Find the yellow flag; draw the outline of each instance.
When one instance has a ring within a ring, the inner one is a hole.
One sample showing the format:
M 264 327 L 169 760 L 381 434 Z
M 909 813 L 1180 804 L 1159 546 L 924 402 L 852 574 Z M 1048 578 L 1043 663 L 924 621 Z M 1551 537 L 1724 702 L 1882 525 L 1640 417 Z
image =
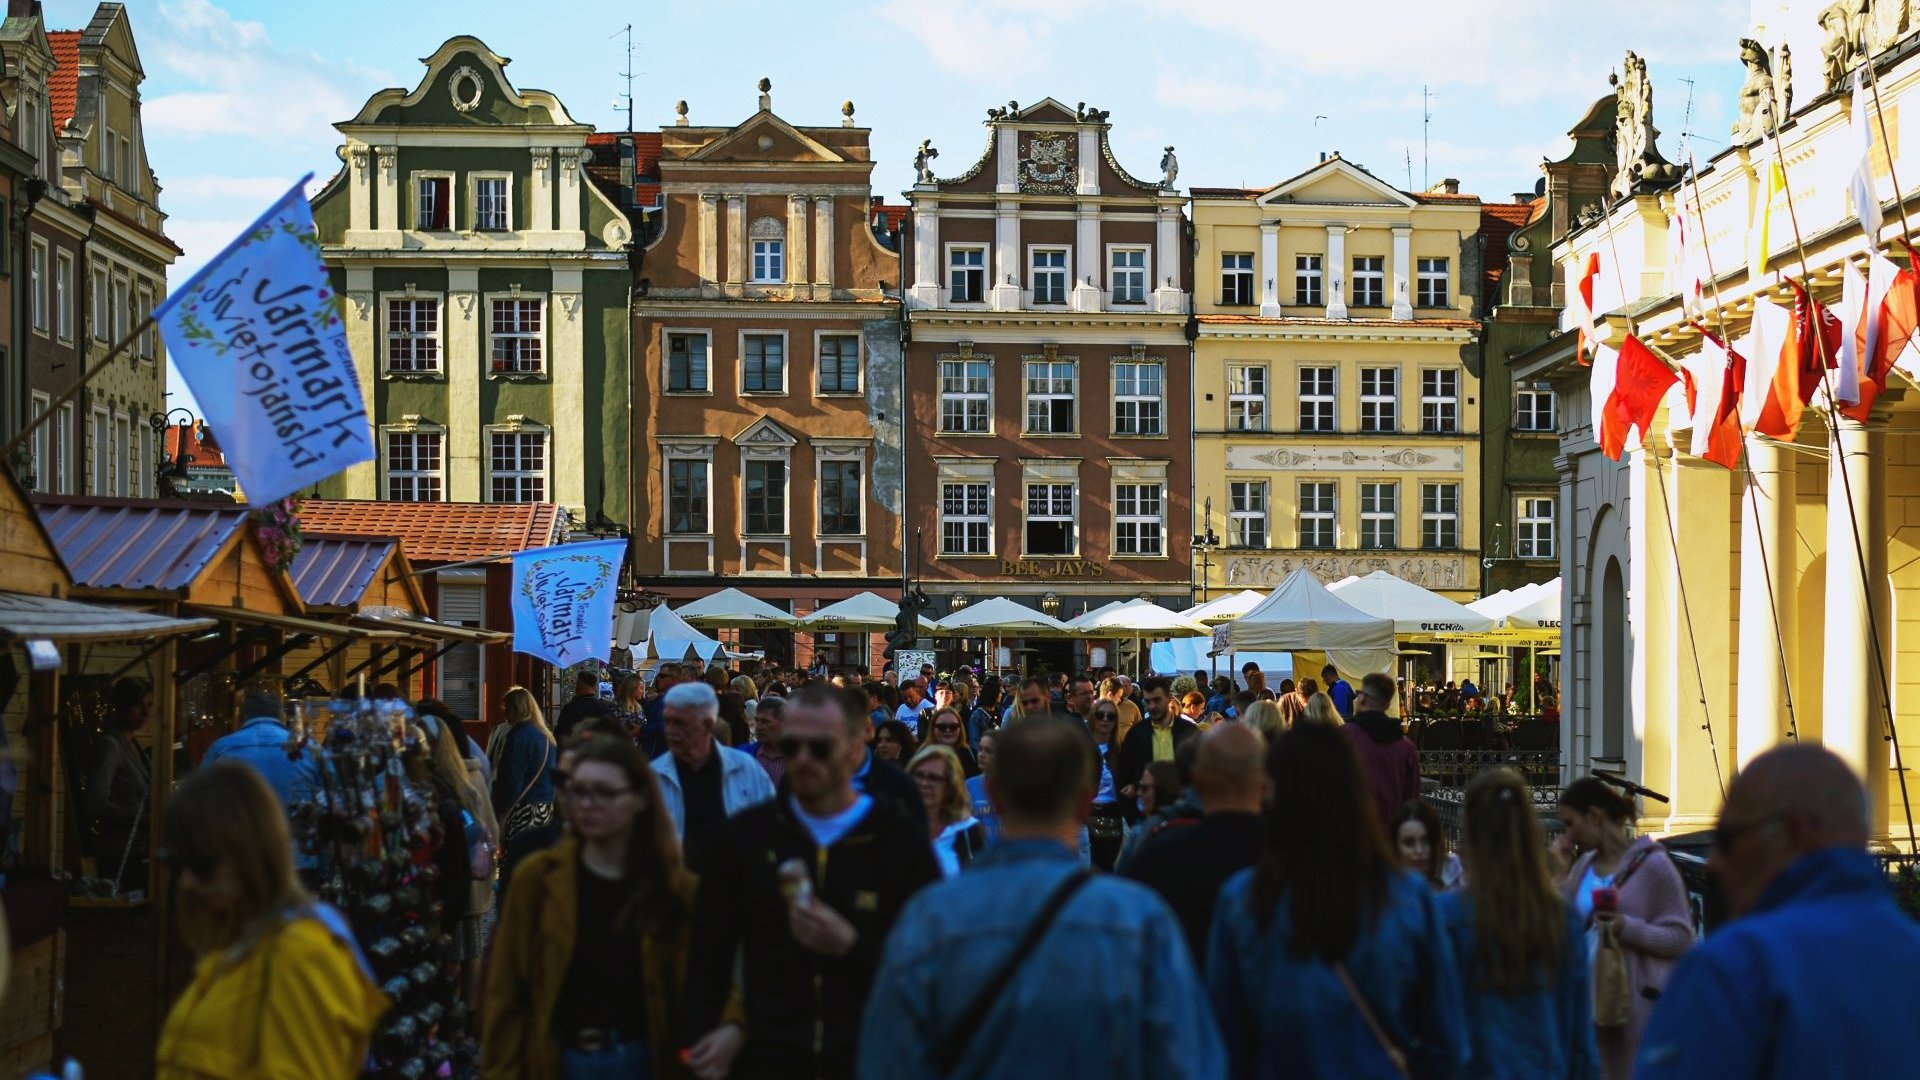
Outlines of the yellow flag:
M 1771 250 L 1770 227 L 1774 207 L 1785 187 L 1785 178 L 1773 137 L 1761 143 L 1762 159 L 1759 163 L 1758 171 L 1760 178 L 1753 201 L 1748 233 L 1749 251 L 1749 280 L 1757 280 L 1767 269 Z

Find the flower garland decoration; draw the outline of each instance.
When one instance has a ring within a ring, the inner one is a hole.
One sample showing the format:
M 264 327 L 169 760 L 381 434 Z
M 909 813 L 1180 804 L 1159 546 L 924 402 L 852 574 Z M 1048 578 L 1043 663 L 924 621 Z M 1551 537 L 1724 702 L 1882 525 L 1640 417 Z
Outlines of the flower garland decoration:
M 251 512 L 250 517 L 255 527 L 256 537 L 264 552 L 269 568 L 278 571 L 284 571 L 290 568 L 302 545 L 302 533 L 298 515 L 301 504 L 300 498 L 290 496 Z

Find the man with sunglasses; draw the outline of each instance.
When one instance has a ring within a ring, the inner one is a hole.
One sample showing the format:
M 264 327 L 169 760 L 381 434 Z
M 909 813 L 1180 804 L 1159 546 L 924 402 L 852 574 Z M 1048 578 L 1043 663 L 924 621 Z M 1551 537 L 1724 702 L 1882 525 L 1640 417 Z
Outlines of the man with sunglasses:
M 1801 744 L 1777 747 L 1754 758 L 1729 785 L 1708 867 L 1722 887 L 1734 921 L 1705 939 L 1682 959 L 1662 992 L 1643 1036 L 1635 1075 L 1645 1080 L 1786 1077 L 1805 1079 L 1913 1075 L 1910 1032 L 1920 1011 L 1920 929 L 1899 907 L 1878 864 L 1866 850 L 1870 835 L 1868 794 L 1849 765 L 1824 747 Z
M 860 1019 L 883 943 L 908 897 L 940 876 L 924 826 L 893 801 L 856 791 L 852 778 L 866 757 L 864 710 L 843 692 L 825 684 L 811 684 L 796 691 L 785 706 L 781 738 L 787 788 L 780 797 L 729 820 L 700 883 L 687 990 L 688 1030 L 695 1038 L 688 1060 L 697 1076 L 849 1078 L 853 1073 Z M 737 953 L 746 1024 L 737 1062 L 724 1052 L 738 1043 L 738 1029 L 721 1022 L 733 985 Z

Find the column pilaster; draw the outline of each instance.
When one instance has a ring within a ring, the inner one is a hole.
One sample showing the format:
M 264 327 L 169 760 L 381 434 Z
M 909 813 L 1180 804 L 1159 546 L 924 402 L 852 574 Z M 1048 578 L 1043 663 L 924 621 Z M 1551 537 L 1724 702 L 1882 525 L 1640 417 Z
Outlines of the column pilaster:
M 1884 654 L 1890 643 L 1885 500 L 1884 424 L 1838 417 L 1836 429 L 1829 437 L 1829 479 L 1827 496 L 1826 587 L 1822 691 L 1823 744 L 1848 762 L 1867 784 L 1873 839 L 1884 841 L 1888 831 L 1889 745 L 1885 742 L 1885 677 L 1892 660 Z
M 1736 760 L 1741 767 L 1782 740 L 1787 728 L 1788 685 L 1796 643 L 1796 572 L 1795 567 L 1797 478 L 1792 453 L 1766 439 L 1750 439 L 1747 446 L 1746 494 L 1741 503 L 1741 537 L 1739 647 L 1739 676 L 1737 682 Z M 1783 643 L 1788 666 L 1781 665 Z
M 1326 307 L 1325 316 L 1329 319 L 1348 319 L 1348 311 L 1344 291 L 1346 268 L 1345 243 L 1346 228 L 1343 224 L 1326 226 L 1327 248 L 1323 273 Z
M 1276 222 L 1261 223 L 1261 303 L 1260 314 L 1264 317 L 1279 317 L 1282 313 L 1279 297 L 1279 285 L 1282 273 L 1279 264 L 1278 229 L 1280 225 Z
M 1392 228 L 1392 261 L 1391 274 L 1393 286 L 1392 318 L 1396 320 L 1409 320 L 1413 318 L 1412 297 L 1410 283 L 1412 271 L 1411 244 L 1411 226 Z

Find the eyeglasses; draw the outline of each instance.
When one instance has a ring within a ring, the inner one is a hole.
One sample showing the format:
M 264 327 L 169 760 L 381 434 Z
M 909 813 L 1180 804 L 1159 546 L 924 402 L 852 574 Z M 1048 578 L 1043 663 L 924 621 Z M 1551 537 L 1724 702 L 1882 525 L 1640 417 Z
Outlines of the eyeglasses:
M 573 803 L 584 806 L 609 804 L 634 790 L 630 787 L 611 787 L 575 786 L 569 785 L 561 796 Z
M 781 738 L 778 743 L 783 757 L 799 757 L 804 753 L 820 761 L 830 760 L 839 749 L 835 740 L 825 737 L 806 738 L 789 736 Z
M 918 784 L 929 786 L 942 786 L 948 781 L 944 773 L 937 774 L 921 771 L 917 771 L 912 774 L 914 781 Z
M 934 725 L 935 732 L 943 732 L 950 733 L 957 732 L 961 729 L 958 724 L 947 723 Z
M 216 857 L 197 853 L 178 853 L 162 850 L 156 854 L 156 859 L 176 873 L 190 873 L 197 878 L 204 880 L 210 878 L 218 861 Z

